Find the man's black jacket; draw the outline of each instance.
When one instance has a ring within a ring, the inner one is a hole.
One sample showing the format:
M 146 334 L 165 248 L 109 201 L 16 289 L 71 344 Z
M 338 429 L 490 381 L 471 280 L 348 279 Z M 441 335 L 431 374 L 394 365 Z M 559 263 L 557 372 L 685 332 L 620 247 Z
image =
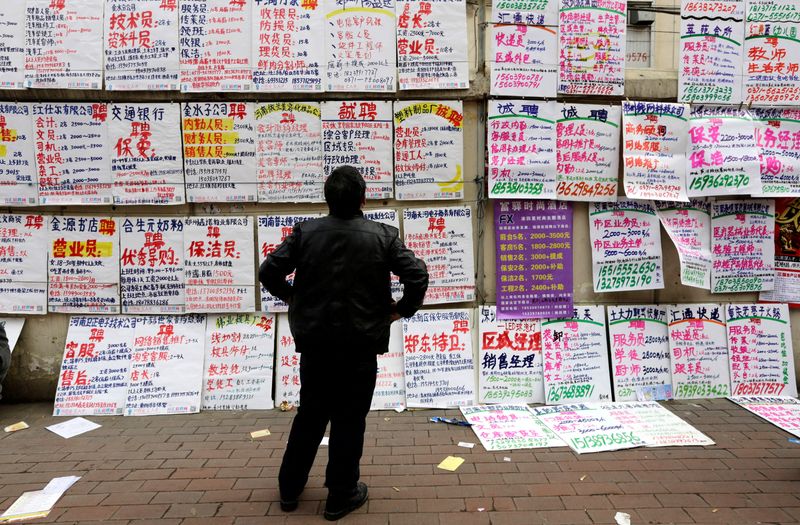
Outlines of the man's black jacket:
M 426 264 L 405 247 L 396 228 L 365 219 L 361 212 L 350 218 L 342 218 L 332 215 L 295 224 L 292 232 L 261 265 L 258 278 L 269 292 L 288 303 L 291 330 L 299 352 L 324 352 L 326 347 L 344 343 L 355 349 L 385 353 L 388 348 L 391 313 L 395 311 L 402 317 L 411 317 L 422 304 L 428 285 L 428 276 Z M 390 286 L 390 272 L 398 276 L 404 287 L 404 294 L 393 310 Z M 286 282 L 286 278 L 292 271 L 296 272 L 292 286 Z

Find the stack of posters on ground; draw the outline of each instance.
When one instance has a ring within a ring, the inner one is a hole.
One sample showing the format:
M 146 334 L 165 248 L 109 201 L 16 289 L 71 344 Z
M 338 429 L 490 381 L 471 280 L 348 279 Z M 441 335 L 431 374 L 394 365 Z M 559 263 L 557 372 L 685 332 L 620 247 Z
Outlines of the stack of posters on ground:
M 786 396 L 731 396 L 728 399 L 785 431 L 790 433 L 800 438 L 800 402 L 798 399 Z

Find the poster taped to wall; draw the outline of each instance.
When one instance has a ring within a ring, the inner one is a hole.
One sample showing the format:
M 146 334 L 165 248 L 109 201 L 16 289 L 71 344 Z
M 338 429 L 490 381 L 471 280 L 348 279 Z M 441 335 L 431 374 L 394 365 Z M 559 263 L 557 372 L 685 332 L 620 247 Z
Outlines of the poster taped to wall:
M 656 210 L 661 223 L 676 247 L 679 256 L 681 285 L 710 289 L 711 285 L 712 260 L 711 245 L 711 206 L 709 201 L 704 199 L 691 199 L 689 203 L 671 202 L 656 202 Z
M 34 146 L 33 123 L 30 104 L 0 103 L 0 205 L 13 206 L 35 206 L 38 202 L 38 180 L 34 154 Z M 2 20 L 2 14 L 0 14 L 0 31 L 3 31 Z
M 789 4 L 776 2 L 754 4 L 760 8 L 756 14 L 760 21 L 749 21 L 754 2 L 748 2 L 748 15 L 745 24 L 743 54 L 745 58 L 743 86 L 744 103 L 765 106 L 800 106 L 800 39 L 798 39 L 798 21 L 784 22 L 787 18 L 797 18 L 797 3 L 790 4 L 790 11 L 784 10 Z
M 26 2 L 7 2 L 0 14 L 0 65 L 0 73 L 2 77 L 0 81 L 0 89 L 25 89 L 25 73 L 26 47 L 20 44 L 25 42 L 26 36 L 26 26 L 27 6 Z
M 0 292 L 0 313 L 27 314 L 46 314 L 47 310 L 48 273 L 47 258 L 42 256 L 48 251 L 48 227 L 49 217 L 36 214 L 25 215 L 17 214 L 0 214 Z
M 300 354 L 296 352 L 295 342 L 290 329 L 288 315 L 280 312 L 277 317 L 275 385 L 275 408 L 289 408 L 299 405 L 300 397 Z
M 753 195 L 760 197 L 790 197 L 800 195 L 800 108 L 752 108 L 751 113 L 756 123 L 755 134 L 756 144 L 759 149 L 760 169 L 762 187 L 760 193 Z
M 522 1 L 514 0 L 492 0 L 492 16 L 491 21 L 495 23 L 506 24 L 518 24 L 535 25 L 558 26 L 558 14 L 559 4 L 558 0 L 526 0 Z
M 533 96 L 545 98 L 555 98 L 557 93 L 558 75 L 558 25 L 549 26 L 535 25 L 524 25 L 518 22 L 512 23 L 491 23 L 490 90 L 491 95 L 508 96 Z M 519 2 L 504 2 L 509 5 L 519 5 Z M 550 1 L 551 6 L 556 1 Z
M 782 302 L 790 303 L 790 308 L 800 307 L 800 243 L 800 200 L 793 198 L 777 198 L 776 203 L 776 210 L 774 230 L 775 268 L 775 282 L 773 290 L 759 293 L 759 299 L 763 301 Z

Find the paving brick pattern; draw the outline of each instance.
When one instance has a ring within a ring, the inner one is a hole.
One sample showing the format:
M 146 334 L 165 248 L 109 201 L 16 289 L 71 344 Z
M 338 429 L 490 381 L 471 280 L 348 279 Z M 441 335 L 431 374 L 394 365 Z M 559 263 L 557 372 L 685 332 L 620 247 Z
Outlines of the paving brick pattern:
M 428 422 L 430 415 L 460 416 L 457 411 L 372 412 L 368 420 L 362 478 L 371 488 L 367 506 L 340 521 L 345 524 L 394 525 L 499 525 L 613 523 L 616 511 L 629 512 L 633 523 L 797 523 L 800 518 L 800 446 L 787 441 L 791 436 L 725 400 L 666 403 L 672 411 L 710 436 L 718 444 L 710 447 L 682 447 L 628 450 L 579 456 L 564 448 L 488 453 L 478 444 L 472 449 L 456 447 L 459 441 L 478 442 L 471 429 Z M 191 525 L 253 525 L 325 523 L 321 515 L 327 491 L 322 487 L 326 450 L 323 446 L 298 510 L 288 515 L 279 510 L 276 476 L 293 414 L 274 411 L 222 412 L 137 418 L 96 417 L 102 428 L 67 441 L 45 430 L 45 426 L 64 419 L 50 417 L 52 406 L 45 404 L 0 406 L 0 426 L 24 420 L 33 428 L 0 436 L 0 509 L 4 509 L 24 491 L 41 489 L 54 476 L 79 475 L 83 478 L 66 493 L 49 517 L 33 523 L 73 523 Z M 455 474 L 435 468 L 448 454 L 467 458 Z M 270 428 L 270 437 L 250 440 L 250 431 Z

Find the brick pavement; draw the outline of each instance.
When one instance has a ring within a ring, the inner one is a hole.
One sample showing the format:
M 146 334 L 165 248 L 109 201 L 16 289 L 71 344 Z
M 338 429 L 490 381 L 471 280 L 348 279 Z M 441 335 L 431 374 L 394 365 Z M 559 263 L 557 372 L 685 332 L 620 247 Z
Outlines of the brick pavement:
M 717 446 L 627 450 L 578 456 L 565 448 L 488 453 L 478 444 L 472 450 L 455 446 L 460 441 L 478 442 L 471 429 L 427 422 L 430 414 L 458 416 L 458 411 L 374 412 L 369 416 L 361 477 L 371 487 L 368 505 L 340 521 L 345 524 L 394 525 L 492 525 L 612 523 L 617 510 L 629 513 L 633 523 L 794 523 L 800 521 L 800 446 L 786 441 L 791 436 L 725 400 L 666 403 L 669 408 L 717 442 Z M 0 426 L 24 420 L 33 428 L 0 437 L 0 509 L 4 509 L 24 491 L 41 489 L 53 476 L 83 475 L 59 502 L 49 517 L 31 523 L 73 523 L 193 525 L 302 524 L 324 523 L 321 513 L 326 492 L 322 485 L 326 453 L 323 448 L 297 512 L 282 514 L 277 503 L 276 475 L 292 415 L 275 411 L 207 412 L 191 415 L 136 418 L 96 417 L 102 428 L 66 441 L 43 428 L 64 418 L 51 418 L 51 404 L 0 405 Z M 467 461 L 453 474 L 435 468 L 446 455 L 462 455 Z M 250 440 L 250 431 L 270 428 L 270 437 Z

